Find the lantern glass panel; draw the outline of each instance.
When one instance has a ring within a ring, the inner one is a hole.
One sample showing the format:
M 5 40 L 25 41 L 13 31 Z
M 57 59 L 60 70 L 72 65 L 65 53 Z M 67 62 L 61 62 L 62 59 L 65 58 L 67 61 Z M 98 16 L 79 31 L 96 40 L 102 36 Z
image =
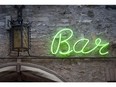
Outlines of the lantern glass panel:
M 16 28 L 18 29 L 15 28 L 14 31 L 14 49 L 19 48 L 21 48 L 21 33 L 20 29 Z
M 20 27 L 15 27 L 11 30 L 14 30 L 12 31 L 13 33 L 13 38 L 12 36 L 13 40 L 12 38 L 13 42 L 12 40 L 13 44 L 12 42 L 13 48 L 13 50 L 17 50 L 22 51 L 27 50 L 29 47 L 29 31 L 28 27 L 23 26 L 22 28 Z
M 28 40 L 29 42 L 28 37 L 29 39 L 28 34 L 28 28 L 27 27 L 23 27 L 23 46 L 24 48 L 28 48 L 28 42 L 29 44 Z

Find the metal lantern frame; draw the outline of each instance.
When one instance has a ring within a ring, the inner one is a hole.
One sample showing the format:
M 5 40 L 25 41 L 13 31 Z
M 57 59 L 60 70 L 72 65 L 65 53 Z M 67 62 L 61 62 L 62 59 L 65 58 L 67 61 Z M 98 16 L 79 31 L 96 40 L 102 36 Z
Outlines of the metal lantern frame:
M 22 12 L 22 11 L 25 6 L 14 6 L 17 10 L 17 19 L 16 20 L 12 20 L 10 21 L 11 27 L 9 30 L 10 42 L 10 50 L 9 54 L 11 54 L 12 51 L 17 51 L 18 52 L 18 56 L 19 56 L 19 52 L 27 51 L 29 56 L 30 56 L 29 52 L 30 46 L 30 37 L 31 39 L 30 33 L 31 35 L 30 30 L 30 23 L 23 23 Z M 25 44 L 23 43 L 25 42 Z M 25 38 L 25 41 L 24 40 Z

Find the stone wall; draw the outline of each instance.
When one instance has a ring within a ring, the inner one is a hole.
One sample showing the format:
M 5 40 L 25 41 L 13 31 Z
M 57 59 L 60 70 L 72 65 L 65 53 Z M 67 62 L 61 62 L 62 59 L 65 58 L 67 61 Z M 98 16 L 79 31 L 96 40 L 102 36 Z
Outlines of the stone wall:
M 26 6 L 24 10 L 23 11 L 23 16 L 24 22 L 30 22 L 31 24 L 31 47 L 30 54 L 36 56 L 54 56 L 50 54 L 50 48 L 49 50 L 51 40 L 53 37 L 54 32 L 60 27 L 61 28 L 67 27 L 72 29 L 75 33 L 79 33 L 81 37 L 87 37 L 91 39 L 98 37 L 96 36 L 101 36 L 110 42 L 110 56 L 115 57 L 116 55 L 116 44 L 115 46 L 116 40 L 116 23 L 116 10 L 111 8 L 105 8 L 105 6 L 65 6 L 67 5 L 61 6 L 43 6 L 37 5 L 39 6 Z M 108 68 L 111 68 L 116 66 L 114 60 L 99 60 L 99 61 L 88 59 L 90 61 L 82 60 L 84 61 L 78 60 L 72 60 L 74 61 L 68 60 L 41 60 L 32 59 L 30 62 L 35 62 L 42 65 L 47 67 L 55 71 L 68 81 L 106 81 L 105 76 L 106 72 L 104 71 Z M 16 10 L 12 7 L 14 6 L 0 6 L 0 57 L 6 57 L 9 52 L 9 35 L 5 28 L 5 16 L 7 16 L 11 15 L 13 19 L 16 19 Z
M 32 63 L 37 64 L 44 66 L 49 69 L 54 71 L 63 78 L 64 78 L 65 81 L 70 82 L 100 82 L 115 81 L 116 77 L 115 78 L 116 70 L 116 61 L 114 58 L 113 60 L 107 59 L 109 60 L 105 59 L 41 59 L 37 58 L 39 59 L 24 60 L 22 61 L 28 62 L 32 62 L 30 63 L 34 62 Z
M 80 34 L 76 36 L 78 37 L 78 36 L 82 37 L 86 37 L 90 39 L 94 39 L 100 36 L 104 39 L 108 40 L 109 41 L 111 45 L 116 43 L 116 36 L 115 31 L 116 33 L 115 26 L 116 26 L 115 23 L 115 13 L 116 15 L 115 9 L 110 9 L 112 8 L 106 9 L 105 6 L 41 6 L 37 5 L 39 6 L 26 6 L 24 10 L 23 11 L 23 16 L 24 22 L 30 22 L 31 24 L 31 48 L 30 52 L 32 55 L 43 56 L 51 56 L 50 51 L 50 41 L 52 41 L 53 36 L 55 32 L 56 32 L 58 28 L 65 28 L 63 27 L 71 28 L 75 33 Z M 16 19 L 17 14 L 16 13 L 16 9 L 13 8 L 13 6 L 0 6 L 0 31 L 1 29 L 0 36 L 0 41 L 1 46 L 0 50 L 1 56 L 5 56 L 8 52 L 9 48 L 9 41 L 8 43 L 9 38 L 8 33 L 5 29 L 5 16 L 7 16 L 11 15 L 13 19 Z M 116 50 L 115 48 L 110 47 L 110 56 L 115 56 Z
M 111 44 L 115 44 L 116 43 L 115 38 L 116 37 L 115 32 L 115 15 L 116 13 L 114 9 L 106 9 L 105 6 L 27 6 L 25 10 L 24 8 L 24 17 L 25 21 L 30 21 L 32 24 L 31 31 L 32 45 L 31 49 L 34 55 L 38 55 L 39 56 L 43 55 L 46 56 L 50 55 L 49 53 L 49 49 L 50 45 L 49 42 L 52 41 L 53 35 L 55 31 L 56 33 L 57 28 L 62 28 L 67 27 L 72 29 L 75 33 L 80 34 L 76 36 L 87 37 L 93 39 L 99 36 L 100 36 L 104 39 L 108 40 Z M 110 48 L 111 50 L 111 56 L 114 56 L 116 52 L 114 48 L 113 50 L 111 46 Z M 38 51 L 35 51 L 36 50 Z

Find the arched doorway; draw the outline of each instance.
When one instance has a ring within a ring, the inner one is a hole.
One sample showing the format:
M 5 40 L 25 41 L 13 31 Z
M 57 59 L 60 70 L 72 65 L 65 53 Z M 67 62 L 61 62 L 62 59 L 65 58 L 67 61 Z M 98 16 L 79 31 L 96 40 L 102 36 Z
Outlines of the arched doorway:
M 13 63 L 9 63 L 0 65 L 0 81 L 3 82 L 64 82 L 65 80 L 63 78 L 53 71 L 45 67 L 38 65 L 30 63 L 26 63 L 22 62 L 20 63 L 21 67 L 20 72 L 17 72 L 16 69 L 17 63 L 11 62 Z

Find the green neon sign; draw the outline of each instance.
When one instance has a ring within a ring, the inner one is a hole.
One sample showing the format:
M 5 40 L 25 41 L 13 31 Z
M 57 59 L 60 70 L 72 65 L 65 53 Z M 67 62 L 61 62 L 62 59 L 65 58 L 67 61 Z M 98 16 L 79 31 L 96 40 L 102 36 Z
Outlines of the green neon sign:
M 78 54 L 87 54 L 91 53 L 96 50 L 99 49 L 98 51 L 100 55 L 105 55 L 109 53 L 107 50 L 105 50 L 109 45 L 109 43 L 108 42 L 104 43 L 103 42 L 100 38 L 97 38 L 94 42 L 94 47 L 92 48 L 88 48 L 88 44 L 90 43 L 90 40 L 86 38 L 84 38 L 77 40 L 74 44 L 70 43 L 72 38 L 73 38 L 74 35 L 72 30 L 68 28 L 63 28 L 63 29 L 57 32 L 52 41 L 51 46 L 51 53 L 55 55 L 65 56 L 66 54 L 67 56 L 71 54 L 71 53 Z M 81 46 L 79 45 L 80 43 L 81 45 Z

